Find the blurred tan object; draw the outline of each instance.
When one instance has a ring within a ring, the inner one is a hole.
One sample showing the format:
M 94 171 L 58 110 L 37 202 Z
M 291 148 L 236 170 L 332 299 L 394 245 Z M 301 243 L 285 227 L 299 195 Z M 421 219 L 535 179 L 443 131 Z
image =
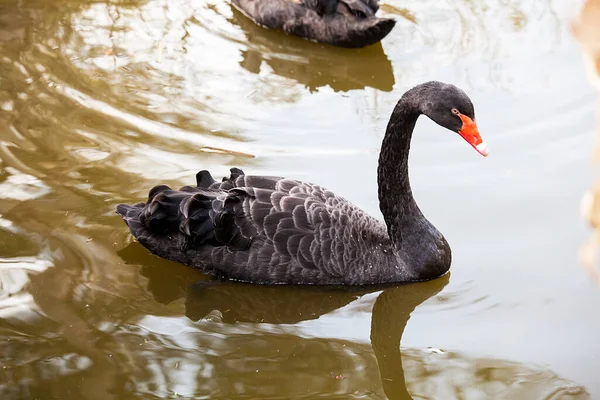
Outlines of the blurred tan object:
M 582 207 L 581 209 L 583 218 L 589 222 L 595 230 L 585 244 L 581 246 L 579 256 L 580 261 L 596 282 L 600 287 L 600 271 L 596 268 L 597 251 L 600 240 L 600 182 L 597 182 L 593 189 L 586 192 L 582 200 Z
M 586 71 L 590 83 L 600 91 L 600 0 L 586 0 L 580 15 L 570 24 L 573 35 L 579 44 L 583 54 Z M 594 187 L 585 194 L 582 200 L 582 217 L 589 222 L 594 231 L 590 238 L 580 249 L 580 260 L 600 287 L 600 272 L 596 266 L 598 244 L 600 244 L 600 182 L 597 182 Z M 598 98 L 596 108 L 596 133 L 593 155 L 595 163 L 600 159 L 600 100 Z
M 583 8 L 580 14 L 577 18 L 571 25 L 572 33 L 582 49 L 587 76 L 589 81 L 600 91 L 600 0 L 586 0 Z M 600 161 L 600 100 L 598 100 L 596 110 L 596 124 L 597 128 L 596 139 L 594 149 L 594 162 Z
M 572 23 L 571 28 L 574 36 L 582 49 L 584 55 L 587 74 L 590 81 L 600 91 L 600 0 L 587 0 L 578 18 Z

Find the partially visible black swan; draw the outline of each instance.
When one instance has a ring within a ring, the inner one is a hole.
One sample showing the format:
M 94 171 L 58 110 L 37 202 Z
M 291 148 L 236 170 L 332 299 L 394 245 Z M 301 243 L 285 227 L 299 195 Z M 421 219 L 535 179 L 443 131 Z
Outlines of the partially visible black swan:
M 196 187 L 186 186 L 177 191 L 163 185 L 151 189 L 147 204 L 118 205 L 117 212 L 124 220 L 135 238 L 153 253 L 164 258 L 200 268 L 204 271 L 226 278 L 262 284 L 330 284 L 357 285 L 428 280 L 441 276 L 450 269 L 451 250 L 443 235 L 423 216 L 413 197 L 408 177 L 408 160 L 411 136 L 419 115 L 424 114 L 441 126 L 458 133 L 482 155 L 487 156 L 488 151 L 477 130 L 473 106 L 467 95 L 455 86 L 439 82 L 429 82 L 414 87 L 402 96 L 391 115 L 381 149 L 378 169 L 379 201 L 385 224 L 370 216 L 348 201 L 317 185 L 279 177 L 247 176 L 240 169 L 232 168 L 230 177 L 216 183 L 207 170 L 198 172 Z
M 382 44 L 378 43 L 356 51 L 328 46 L 317 46 L 296 36 L 284 35 L 274 30 L 264 29 L 256 24 L 231 4 L 232 17 L 230 21 L 240 27 L 245 36 L 246 46 L 240 49 L 240 66 L 252 73 L 259 74 L 268 65 L 269 72 L 295 81 L 304 86 L 312 92 L 323 86 L 328 86 L 335 91 L 347 91 L 372 87 L 381 91 L 391 92 L 395 83 L 392 64 L 385 53 Z
M 381 18 L 375 17 L 378 7 L 378 0 L 232 0 L 233 5 L 257 24 L 267 28 L 281 30 L 310 40 L 342 47 L 355 48 L 365 47 L 380 41 L 391 31 L 395 24 L 395 20 L 388 18 Z

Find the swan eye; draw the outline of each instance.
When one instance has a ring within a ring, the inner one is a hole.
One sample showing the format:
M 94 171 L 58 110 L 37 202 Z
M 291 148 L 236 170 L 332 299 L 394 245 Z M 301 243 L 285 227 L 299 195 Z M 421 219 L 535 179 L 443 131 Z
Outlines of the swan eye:
M 452 108 L 451 112 L 456 115 L 458 115 L 461 113 L 457 110 L 459 109 L 453 108 Z

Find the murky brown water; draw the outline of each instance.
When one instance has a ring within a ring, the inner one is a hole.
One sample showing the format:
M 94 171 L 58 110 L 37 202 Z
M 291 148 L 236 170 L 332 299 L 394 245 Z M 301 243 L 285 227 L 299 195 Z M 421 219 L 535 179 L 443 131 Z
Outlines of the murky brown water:
M 228 2 L 167 0 L 87 1 L 0 1 L 0 399 L 143 399 L 158 398 L 271 399 L 384 399 L 600 399 L 600 291 L 577 263 L 577 251 L 590 232 L 579 216 L 579 200 L 592 181 L 591 153 L 595 95 L 585 79 L 580 54 L 568 30 L 569 20 L 578 12 L 582 1 L 487 1 L 389 0 L 382 5 L 383 14 L 397 14 L 398 24 L 382 45 L 357 51 L 326 47 L 258 28 L 233 11 Z M 371 291 L 259 287 L 237 284 L 213 285 L 198 271 L 152 257 L 132 239 L 113 209 L 118 202 L 137 202 L 158 181 L 175 186 L 193 182 L 195 172 L 206 167 L 219 176 L 235 165 L 257 174 L 285 175 L 326 185 L 378 216 L 375 171 L 379 146 L 390 111 L 404 90 L 427 79 L 448 80 L 467 90 L 474 100 L 480 129 L 492 152 L 484 160 L 457 138 L 423 119 L 414 138 L 411 175 L 415 193 L 423 211 L 446 236 L 453 248 L 452 275 L 432 282 Z M 257 157 L 214 151 L 213 147 L 252 154 Z

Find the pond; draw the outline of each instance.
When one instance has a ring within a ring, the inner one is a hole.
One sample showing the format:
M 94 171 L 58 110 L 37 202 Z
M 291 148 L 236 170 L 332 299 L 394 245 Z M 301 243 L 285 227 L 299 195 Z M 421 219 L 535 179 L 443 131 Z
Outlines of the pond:
M 600 289 L 579 262 L 579 254 L 592 232 L 580 213 L 581 198 L 594 180 L 592 155 L 596 93 L 586 79 L 581 53 L 568 27 L 584 2 L 567 0 L 487 0 L 483 1 L 385 0 L 379 13 L 398 19 L 395 29 L 380 44 L 355 51 L 330 47 L 256 27 L 226 1 L 138 0 L 4 0 L 0 5 L 0 396 L 4 399 L 349 399 L 600 399 Z M 247 173 L 285 176 L 324 185 L 379 218 L 376 177 L 378 152 L 390 113 L 404 91 L 431 78 L 454 83 L 473 98 L 480 132 L 490 148 L 490 157 L 483 158 L 461 140 L 423 117 L 417 125 L 411 152 L 411 184 L 422 211 L 446 237 L 453 249 L 452 273 L 431 282 L 380 289 L 331 289 L 257 286 L 234 283 L 215 284 L 198 270 L 156 258 L 135 242 L 114 210 L 118 203 L 137 203 L 158 182 L 177 187 L 193 183 L 197 171 L 209 168 L 215 177 L 228 176 L 230 167 L 242 167 Z

